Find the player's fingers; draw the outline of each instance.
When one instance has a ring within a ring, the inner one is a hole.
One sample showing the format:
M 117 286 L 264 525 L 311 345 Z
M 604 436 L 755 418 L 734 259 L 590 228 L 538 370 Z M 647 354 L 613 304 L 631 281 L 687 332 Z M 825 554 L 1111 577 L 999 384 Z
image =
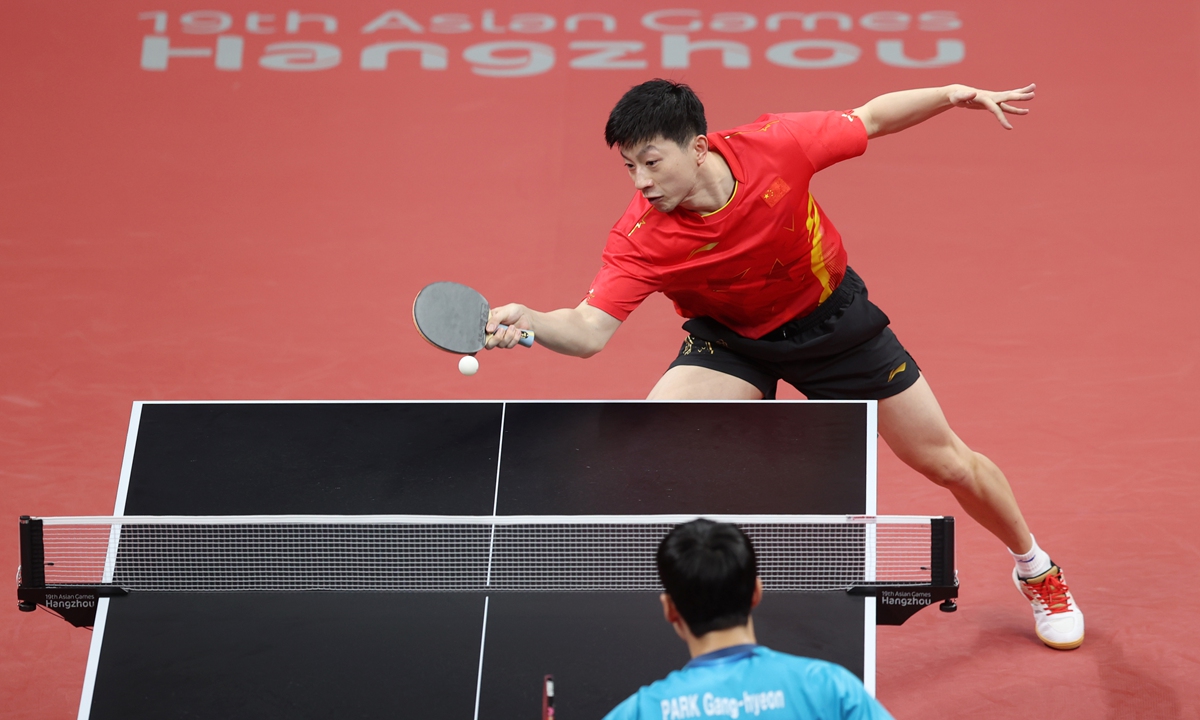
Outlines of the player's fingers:
M 508 304 L 491 308 L 489 312 L 489 318 L 484 331 L 490 333 L 496 333 L 499 324 L 512 325 L 520 315 L 520 306 L 515 304 Z
M 988 99 L 983 99 L 982 103 L 986 109 L 990 111 L 998 120 L 1005 129 L 1012 129 L 1012 127 L 1005 116 L 1004 112 L 1000 107 L 998 103 Z
M 504 329 L 498 326 L 490 332 L 489 332 L 485 340 L 485 348 L 490 349 L 498 348 L 503 349 L 507 349 L 506 337 L 507 325 Z
M 1033 94 L 1024 94 L 1006 93 L 997 96 L 993 99 L 998 103 L 1025 102 L 1033 98 Z
M 1003 101 L 997 104 L 1005 113 L 1023 115 L 1028 113 L 1030 109 L 1026 108 L 1012 106 Z
M 520 332 L 515 326 L 508 326 L 500 333 L 502 348 L 509 349 L 515 347 L 520 337 Z
M 996 102 L 1025 102 L 1034 99 L 1035 95 L 1034 88 L 1036 86 L 1032 84 L 1023 88 L 1000 93 L 996 93 Z
M 508 349 L 514 345 L 506 339 L 505 331 L 501 331 L 496 333 L 488 335 L 485 341 L 485 349 Z

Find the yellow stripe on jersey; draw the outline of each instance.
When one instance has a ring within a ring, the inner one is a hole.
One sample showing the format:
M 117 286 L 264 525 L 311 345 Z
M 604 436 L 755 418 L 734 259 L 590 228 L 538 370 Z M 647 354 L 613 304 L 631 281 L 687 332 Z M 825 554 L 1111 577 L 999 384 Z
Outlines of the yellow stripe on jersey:
M 819 209 L 811 192 L 808 198 L 808 214 L 806 225 L 812 246 L 811 251 L 811 268 L 814 275 L 823 287 L 818 303 L 823 303 L 832 293 L 829 274 L 826 266 L 823 252 L 822 241 L 824 236 Z
M 645 212 L 633 227 L 627 234 L 627 237 L 631 237 L 633 233 L 645 224 L 645 219 L 653 209 L 653 207 Z
M 733 133 L 729 135 L 724 136 L 725 139 L 729 139 L 734 136 L 751 132 L 764 132 L 780 121 L 775 120 L 773 121 L 767 122 L 764 126 L 755 131 L 741 131 Z

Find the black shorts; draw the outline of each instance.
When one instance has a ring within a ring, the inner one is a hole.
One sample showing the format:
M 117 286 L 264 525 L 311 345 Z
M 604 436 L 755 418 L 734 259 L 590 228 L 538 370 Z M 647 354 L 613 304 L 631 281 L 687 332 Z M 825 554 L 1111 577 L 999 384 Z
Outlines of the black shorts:
M 811 399 L 882 399 L 896 395 L 914 384 L 920 376 L 919 368 L 888 326 L 890 321 L 884 312 L 869 301 L 865 283 L 852 269 L 847 268 L 845 277 L 829 298 L 809 314 L 793 319 L 759 339 L 748 339 L 708 317 L 689 319 L 682 327 L 689 333 L 671 366 L 700 366 L 740 378 L 757 387 L 767 399 L 775 399 L 777 382 L 783 379 Z

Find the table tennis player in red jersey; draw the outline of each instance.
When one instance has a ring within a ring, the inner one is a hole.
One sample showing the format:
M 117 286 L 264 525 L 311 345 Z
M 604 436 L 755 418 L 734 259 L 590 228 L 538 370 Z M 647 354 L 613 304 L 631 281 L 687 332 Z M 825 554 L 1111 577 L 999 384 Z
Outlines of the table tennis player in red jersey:
M 953 108 L 984 109 L 1011 130 L 1007 117 L 1029 112 L 1013 104 L 1034 98 L 1034 86 L 999 93 L 958 85 L 886 93 L 853 110 L 771 114 L 739 127 L 708 134 L 703 105 L 689 87 L 659 78 L 631 88 L 616 104 L 606 124 L 606 142 L 618 149 L 637 193 L 610 233 L 600 269 L 585 299 L 576 307 L 540 313 L 517 303 L 492 308 L 487 330 L 494 333 L 501 322 L 510 327 L 488 339 L 488 347 L 513 348 L 522 329 L 534 330 L 539 344 L 563 354 L 588 358 L 601 350 L 628 315 L 653 291 L 672 299 L 688 334 L 672 364 L 650 392 L 649 399 L 771 399 L 781 379 L 812 399 L 878 399 L 878 431 L 900 459 L 952 493 L 966 512 L 1004 543 L 1015 559 L 1014 582 L 1033 606 L 1037 636 L 1048 646 L 1065 650 L 1081 645 L 1085 623 L 1059 568 L 1033 538 L 1004 475 L 988 458 L 969 449 L 950 428 L 926 379 L 889 327 L 889 318 L 869 300 L 863 280 L 849 267 L 840 234 L 809 191 L 811 176 L 828 166 L 863 154 L 870 138 L 896 133 Z

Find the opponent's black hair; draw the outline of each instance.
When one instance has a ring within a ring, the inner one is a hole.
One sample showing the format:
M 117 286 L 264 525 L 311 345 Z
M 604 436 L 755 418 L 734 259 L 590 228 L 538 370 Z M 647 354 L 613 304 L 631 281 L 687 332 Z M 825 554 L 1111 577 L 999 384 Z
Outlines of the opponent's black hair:
M 709 632 L 747 624 L 749 618 L 757 575 L 756 555 L 750 539 L 736 525 L 699 519 L 675 527 L 660 543 L 656 555 L 658 574 L 665 590 L 694 636 L 701 637 Z
M 703 105 L 691 88 L 684 84 L 662 79 L 654 79 L 631 88 L 618 102 L 611 112 L 605 128 L 605 139 L 609 147 L 628 147 L 661 136 L 683 147 L 696 136 L 708 132 Z

